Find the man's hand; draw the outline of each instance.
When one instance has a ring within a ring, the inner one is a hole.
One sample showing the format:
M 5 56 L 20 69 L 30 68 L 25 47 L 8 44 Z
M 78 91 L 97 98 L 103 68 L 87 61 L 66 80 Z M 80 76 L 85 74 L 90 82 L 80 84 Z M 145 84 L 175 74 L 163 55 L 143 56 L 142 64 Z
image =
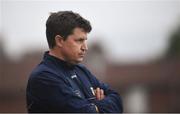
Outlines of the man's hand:
M 94 90 L 96 98 L 98 99 L 96 100 L 101 100 L 105 98 L 104 91 L 105 90 L 101 89 L 99 87 Z

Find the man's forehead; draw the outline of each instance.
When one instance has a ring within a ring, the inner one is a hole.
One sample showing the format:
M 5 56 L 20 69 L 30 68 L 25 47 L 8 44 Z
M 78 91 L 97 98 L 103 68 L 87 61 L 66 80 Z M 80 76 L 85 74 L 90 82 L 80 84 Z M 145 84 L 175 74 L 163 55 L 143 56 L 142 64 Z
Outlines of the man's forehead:
M 87 32 L 82 28 L 77 27 L 73 29 L 73 33 L 83 33 L 87 34 Z
M 87 33 L 78 29 L 74 30 L 72 35 L 73 35 L 80 38 L 87 39 Z

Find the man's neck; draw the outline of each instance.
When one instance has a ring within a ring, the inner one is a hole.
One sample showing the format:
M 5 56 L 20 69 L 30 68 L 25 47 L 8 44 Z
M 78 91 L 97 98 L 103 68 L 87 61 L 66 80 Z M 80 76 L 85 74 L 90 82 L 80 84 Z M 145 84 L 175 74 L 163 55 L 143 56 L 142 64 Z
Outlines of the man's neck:
M 70 63 L 64 59 L 62 59 L 64 58 L 56 53 L 59 53 L 52 49 L 49 50 L 49 55 L 53 56 L 65 62 L 67 66 L 71 67 L 75 65 L 75 64 Z
M 61 60 L 65 61 L 66 60 L 62 57 L 63 56 L 59 54 L 56 50 L 52 49 L 49 50 L 49 55 L 53 56 Z

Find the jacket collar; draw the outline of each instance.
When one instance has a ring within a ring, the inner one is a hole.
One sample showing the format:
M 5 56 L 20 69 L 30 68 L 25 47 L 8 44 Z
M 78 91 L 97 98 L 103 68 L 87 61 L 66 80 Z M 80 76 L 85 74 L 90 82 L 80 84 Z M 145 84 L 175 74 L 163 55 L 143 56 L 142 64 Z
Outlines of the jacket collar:
M 51 63 L 57 66 L 58 67 L 62 67 L 66 69 L 75 69 L 73 68 L 77 65 L 73 65 L 67 62 L 56 57 L 49 54 L 49 51 L 46 51 L 44 54 L 43 61 L 48 61 L 46 62 Z

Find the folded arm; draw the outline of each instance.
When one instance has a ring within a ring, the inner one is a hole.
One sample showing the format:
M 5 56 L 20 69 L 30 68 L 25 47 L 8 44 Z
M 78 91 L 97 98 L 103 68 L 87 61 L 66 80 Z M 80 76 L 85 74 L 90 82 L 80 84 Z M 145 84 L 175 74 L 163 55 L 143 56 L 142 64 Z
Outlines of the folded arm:
M 83 112 L 92 113 L 96 113 L 97 111 L 95 104 L 91 102 L 76 95 L 73 91 L 73 90 L 63 78 L 61 79 L 53 79 L 52 76 L 54 74 L 48 73 L 44 73 L 46 74 L 39 74 L 41 75 L 30 79 L 28 83 L 27 94 L 28 107 L 29 107 L 28 111 L 31 112 L 79 112 L 79 113 Z

